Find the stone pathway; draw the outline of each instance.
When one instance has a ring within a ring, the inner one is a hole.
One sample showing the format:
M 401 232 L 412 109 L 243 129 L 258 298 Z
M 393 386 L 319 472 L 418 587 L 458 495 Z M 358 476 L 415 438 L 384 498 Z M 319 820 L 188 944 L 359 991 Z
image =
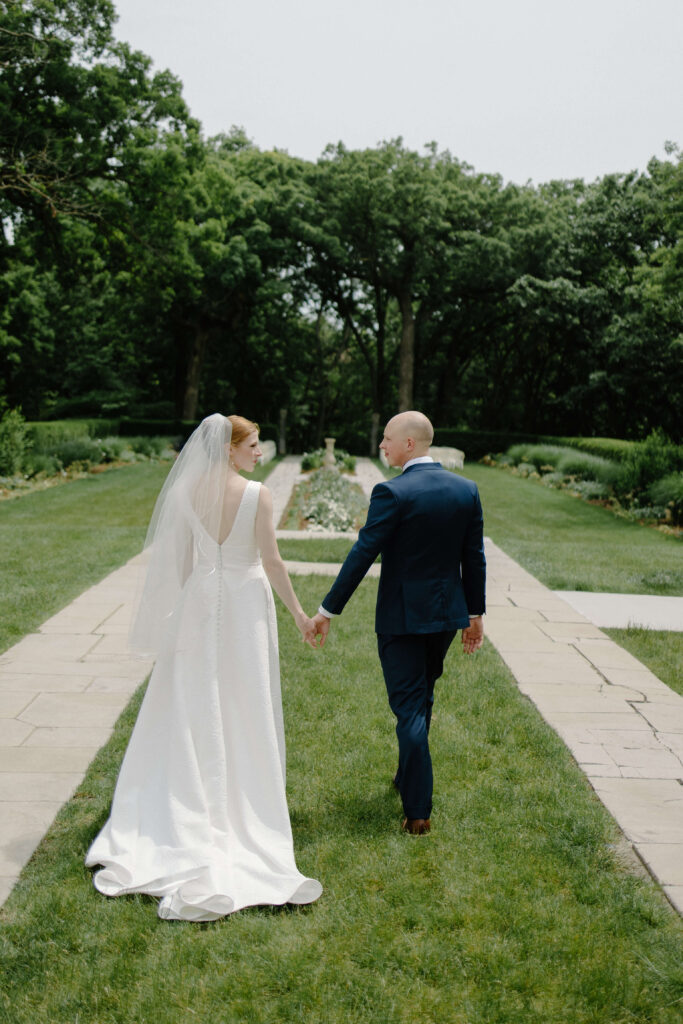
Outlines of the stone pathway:
M 487 556 L 489 568 L 487 634 L 515 676 L 520 689 L 564 740 L 597 793 L 674 906 L 683 914 L 683 700 L 561 597 L 551 592 L 487 539 Z M 127 629 L 143 561 L 138 555 L 0 656 L 0 906 L 57 813 L 77 787 L 96 752 L 106 742 L 121 711 L 151 670 L 151 661 L 131 655 L 126 648 Z M 277 524 L 299 474 L 299 460 L 290 457 L 279 464 L 267 480 L 274 499 L 274 519 Z M 337 563 L 288 562 L 291 573 L 333 576 L 339 569 Z M 367 494 L 382 475 L 369 460 L 359 460 L 357 473 Z M 312 535 L 281 531 L 286 537 Z
M 487 540 L 487 635 L 514 675 L 521 691 L 534 703 L 547 723 L 561 736 L 598 795 L 653 876 L 659 881 L 673 906 L 683 915 L 683 699 L 567 602 L 542 585 L 494 544 Z
M 301 459 L 294 456 L 285 456 L 272 471 L 267 478 L 267 486 L 271 493 L 273 501 L 273 520 L 277 527 L 287 506 L 294 485 L 302 479 L 300 470 Z

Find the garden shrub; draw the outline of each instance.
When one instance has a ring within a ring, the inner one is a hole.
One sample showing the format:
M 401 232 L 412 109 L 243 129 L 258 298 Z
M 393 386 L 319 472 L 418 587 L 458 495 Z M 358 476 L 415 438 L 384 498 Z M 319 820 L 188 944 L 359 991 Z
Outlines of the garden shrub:
M 564 481 L 564 475 L 559 472 L 549 472 L 542 475 L 541 482 L 547 486 L 557 488 L 561 488 Z
M 151 436 L 176 437 L 180 439 L 180 445 L 184 443 L 191 434 L 199 425 L 199 421 L 185 421 L 178 419 L 154 419 L 122 418 L 117 432 L 122 436 L 131 437 L 144 435 Z
M 26 457 L 32 445 L 31 439 L 28 435 L 26 422 L 19 409 L 5 410 L 0 423 L 0 476 L 12 476 L 21 472 Z
M 555 468 L 560 457 L 566 450 L 560 447 L 546 444 L 518 444 L 512 446 L 507 453 L 514 463 L 523 462 L 533 464 L 538 471 L 545 466 L 551 466 Z
M 621 472 L 618 482 L 619 493 L 623 495 L 643 493 L 656 481 L 670 474 L 683 469 L 683 446 L 673 444 L 661 430 L 654 430 L 645 440 L 634 445 L 623 460 Z
M 26 460 L 24 466 L 25 471 L 29 477 L 33 477 L 43 474 L 46 476 L 51 476 L 57 473 L 60 469 L 60 465 L 54 456 L 48 455 L 41 452 L 30 452 Z
M 302 456 L 301 465 L 302 471 L 316 470 L 322 467 L 326 449 L 319 448 L 310 452 L 304 452 Z M 338 469 L 351 473 L 355 472 L 356 461 L 356 457 L 341 449 L 335 449 L 335 464 Z
M 580 494 L 585 500 L 598 499 L 602 499 L 609 496 L 610 489 L 608 485 L 595 479 L 585 479 L 576 481 L 571 484 L 571 489 Z
M 165 438 L 157 436 L 138 436 L 136 437 L 130 437 L 127 441 L 127 446 L 134 452 L 148 457 L 159 456 L 167 446 L 168 442 Z
M 558 437 L 556 440 L 558 445 L 569 447 L 603 457 L 615 462 L 620 462 L 627 456 L 637 442 L 611 438 Z
M 575 476 L 585 480 L 598 481 L 604 485 L 611 486 L 616 482 L 620 475 L 620 467 L 610 460 L 581 451 L 566 449 L 557 460 L 555 469 L 567 476 Z
M 676 523 L 683 523 L 683 472 L 669 474 L 651 484 L 648 490 L 648 496 L 655 506 L 664 506 L 671 510 L 672 517 Z
M 103 462 L 112 462 L 120 459 L 127 446 L 126 441 L 120 437 L 114 436 L 109 436 L 98 441 L 101 449 Z
M 102 450 L 99 444 L 87 437 L 82 437 L 64 441 L 55 446 L 52 454 L 65 469 L 75 463 L 98 464 L 102 461 Z

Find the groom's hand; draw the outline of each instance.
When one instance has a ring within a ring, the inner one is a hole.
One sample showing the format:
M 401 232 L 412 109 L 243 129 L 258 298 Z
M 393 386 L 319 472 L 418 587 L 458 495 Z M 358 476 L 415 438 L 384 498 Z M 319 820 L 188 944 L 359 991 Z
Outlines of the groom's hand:
M 330 629 L 331 619 L 319 612 L 313 617 L 313 621 L 315 629 L 315 636 L 316 638 L 320 637 L 319 646 L 323 647 Z
M 470 619 L 470 625 L 461 631 L 461 637 L 463 648 L 463 652 L 467 654 L 472 654 L 482 646 L 484 636 L 483 617 Z

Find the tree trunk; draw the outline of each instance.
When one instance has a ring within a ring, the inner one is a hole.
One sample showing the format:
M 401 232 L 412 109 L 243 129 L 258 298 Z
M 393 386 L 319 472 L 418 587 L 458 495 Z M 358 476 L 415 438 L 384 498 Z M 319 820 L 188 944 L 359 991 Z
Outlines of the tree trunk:
M 369 456 L 372 458 L 376 458 L 378 453 L 378 439 L 380 423 L 380 413 L 376 411 L 372 413 L 370 436 L 370 443 Z
M 402 330 L 399 360 L 398 409 L 399 413 L 413 408 L 413 393 L 415 346 L 415 321 L 410 292 L 406 290 L 401 293 L 398 298 L 402 319 Z
M 198 402 L 201 376 L 208 338 L 208 332 L 201 327 L 197 327 L 190 346 L 186 371 L 182 418 L 186 421 L 194 421 L 197 417 Z
M 278 449 L 278 453 L 283 456 L 285 455 L 287 450 L 286 437 L 287 408 L 281 408 L 279 412 Z

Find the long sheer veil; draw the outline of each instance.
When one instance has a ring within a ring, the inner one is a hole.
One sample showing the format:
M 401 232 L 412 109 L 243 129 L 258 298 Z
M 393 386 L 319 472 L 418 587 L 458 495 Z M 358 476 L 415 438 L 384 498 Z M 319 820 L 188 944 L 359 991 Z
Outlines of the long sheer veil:
M 149 654 L 158 652 L 165 632 L 183 586 L 192 569 L 194 556 L 194 535 L 198 522 L 212 538 L 218 539 L 229 467 L 229 447 L 233 431 L 230 419 L 217 412 L 204 419 L 187 441 L 168 475 L 156 502 L 143 549 L 147 564 L 129 634 L 129 646 L 134 650 Z

